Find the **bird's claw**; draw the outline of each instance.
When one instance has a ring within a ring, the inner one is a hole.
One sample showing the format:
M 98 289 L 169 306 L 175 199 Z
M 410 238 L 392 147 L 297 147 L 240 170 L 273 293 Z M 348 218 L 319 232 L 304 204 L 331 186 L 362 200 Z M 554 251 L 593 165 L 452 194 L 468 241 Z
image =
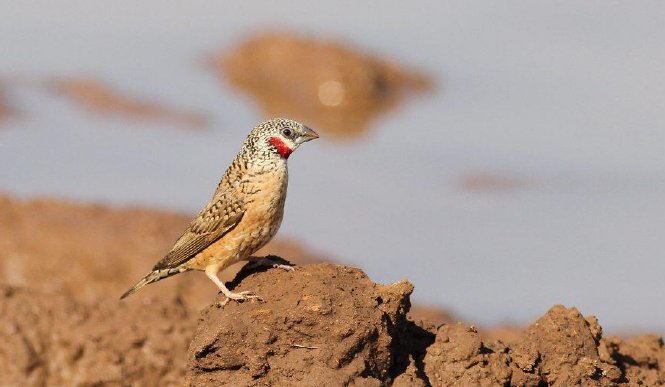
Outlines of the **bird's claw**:
M 293 266 L 282 264 L 273 264 L 272 267 L 274 268 L 278 268 L 283 269 L 287 271 L 295 271 L 295 269 Z
M 248 291 L 243 291 L 236 293 L 231 292 L 227 293 L 224 293 L 225 299 L 219 303 L 220 306 L 224 306 L 231 300 L 237 301 L 239 302 L 252 299 L 256 299 L 260 301 L 264 301 L 263 298 L 258 295 L 252 293 Z
M 230 298 L 236 300 L 257 299 L 261 300 L 263 299 L 259 296 L 251 293 L 252 292 L 247 291 L 243 291 L 243 292 L 236 293 L 232 293 L 229 295 L 227 295 L 227 298 Z

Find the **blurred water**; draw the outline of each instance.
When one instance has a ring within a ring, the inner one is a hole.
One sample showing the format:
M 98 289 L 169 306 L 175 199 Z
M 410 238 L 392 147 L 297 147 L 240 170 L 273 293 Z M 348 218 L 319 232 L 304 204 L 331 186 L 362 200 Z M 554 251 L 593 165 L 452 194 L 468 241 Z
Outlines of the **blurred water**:
M 202 62 L 206 52 L 228 48 L 256 30 L 285 28 L 354 42 L 358 46 L 429 72 L 437 78 L 441 93 L 409 100 L 401 109 L 379 119 L 363 143 L 340 144 L 321 140 L 305 145 L 292 158 L 286 217 L 281 232 L 348 263 L 364 268 L 373 279 L 388 283 L 405 277 L 416 283 L 415 299 L 451 307 L 473 322 L 525 321 L 537 317 L 555 302 L 578 306 L 584 313 L 594 313 L 608 329 L 643 328 L 665 331 L 663 236 L 665 213 L 665 3 L 654 1 L 631 2 L 593 1 L 417 2 L 405 8 L 404 2 L 287 2 L 182 2 L 166 7 L 154 0 L 138 2 L 0 1 L 0 77 L 21 80 L 10 96 L 23 113 L 0 133 L 0 189 L 27 195 L 47 194 L 117 203 L 140 203 L 194 212 L 205 202 L 249 129 L 262 116 L 249 99 L 218 83 Z M 165 125 L 101 118 L 45 93 L 29 81 L 55 76 L 84 74 L 101 77 L 120 90 L 209 114 L 215 129 L 195 134 Z M 507 174 L 527 180 L 530 184 L 512 191 L 469 192 L 459 187 L 460 176 L 478 171 Z

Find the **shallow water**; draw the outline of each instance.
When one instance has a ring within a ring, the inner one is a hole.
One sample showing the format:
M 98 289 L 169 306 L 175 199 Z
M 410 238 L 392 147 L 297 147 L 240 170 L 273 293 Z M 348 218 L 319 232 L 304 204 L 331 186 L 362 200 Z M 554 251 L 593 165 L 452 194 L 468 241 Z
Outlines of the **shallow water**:
M 439 93 L 409 99 L 399 110 L 379 118 L 362 142 L 343 143 L 321 140 L 306 144 L 291 158 L 289 196 L 281 233 L 365 270 L 373 279 L 387 283 L 406 277 L 416 284 L 416 300 L 448 306 L 471 321 L 485 324 L 534 319 L 555 303 L 578 306 L 584 314 L 594 313 L 607 329 L 645 328 L 665 331 L 665 261 L 662 254 L 665 225 L 665 23 L 665 4 L 658 2 L 625 3 L 615 2 L 421 2 L 404 9 L 403 3 L 370 2 L 364 9 L 351 2 L 318 1 L 315 9 L 303 1 L 289 3 L 249 2 L 236 3 L 194 2 L 163 8 L 155 1 L 106 3 L 1 1 L 0 6 L 0 77 L 15 81 L 9 96 L 22 113 L 0 131 L 0 189 L 25 195 L 46 194 L 116 203 L 137 203 L 195 212 L 206 200 L 249 129 L 262 115 L 250 99 L 219 83 L 202 61 L 207 53 L 232 47 L 239 39 L 261 30 L 286 28 L 349 41 L 356 46 L 431 73 L 437 80 Z M 42 90 L 37 81 L 63 75 L 93 75 L 137 96 L 208 114 L 213 128 L 202 132 L 190 132 L 166 125 L 97 116 Z M 517 177 L 526 183 L 513 189 L 468 191 L 460 183 L 462 177 L 479 172 Z

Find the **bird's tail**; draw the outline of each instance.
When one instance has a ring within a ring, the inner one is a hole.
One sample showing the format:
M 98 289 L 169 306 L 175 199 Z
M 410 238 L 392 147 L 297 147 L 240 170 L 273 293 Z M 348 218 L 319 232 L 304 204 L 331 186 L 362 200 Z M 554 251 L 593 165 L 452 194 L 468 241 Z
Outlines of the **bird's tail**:
M 137 283 L 120 297 L 121 300 L 133 294 L 146 285 L 156 282 L 175 274 L 181 272 L 181 270 L 175 269 L 157 269 L 159 270 L 154 270 L 145 276 Z

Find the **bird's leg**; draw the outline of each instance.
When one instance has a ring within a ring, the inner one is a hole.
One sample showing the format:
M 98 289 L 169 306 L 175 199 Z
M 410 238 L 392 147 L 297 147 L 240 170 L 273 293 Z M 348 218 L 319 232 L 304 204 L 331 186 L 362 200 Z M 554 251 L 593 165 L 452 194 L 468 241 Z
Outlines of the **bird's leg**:
M 217 276 L 217 268 L 212 266 L 205 269 L 206 276 L 215 283 L 222 293 L 226 296 L 226 300 L 222 304 L 222 306 L 226 304 L 229 299 L 239 301 L 250 299 L 257 299 L 262 300 L 260 296 L 252 294 L 248 291 L 238 292 L 240 293 L 235 293 L 229 290 L 224 284 Z
M 287 271 L 295 271 L 294 267 L 289 265 L 281 264 L 272 259 L 268 257 L 261 257 L 251 256 L 246 259 L 250 262 L 258 266 L 264 266 L 283 269 Z

